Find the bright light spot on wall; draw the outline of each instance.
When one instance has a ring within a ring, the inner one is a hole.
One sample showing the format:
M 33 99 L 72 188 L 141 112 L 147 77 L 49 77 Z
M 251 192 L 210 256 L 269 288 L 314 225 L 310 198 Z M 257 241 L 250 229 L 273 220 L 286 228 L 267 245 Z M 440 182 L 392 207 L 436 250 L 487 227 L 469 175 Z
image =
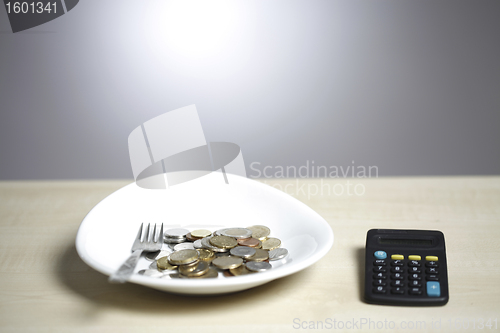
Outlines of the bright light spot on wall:
M 216 55 L 229 46 L 237 24 L 237 12 L 234 0 L 184 0 L 168 1 L 163 0 L 159 1 L 152 1 L 148 8 L 145 18 L 146 39 L 155 52 L 165 56 L 178 56 L 190 58 L 203 58 Z

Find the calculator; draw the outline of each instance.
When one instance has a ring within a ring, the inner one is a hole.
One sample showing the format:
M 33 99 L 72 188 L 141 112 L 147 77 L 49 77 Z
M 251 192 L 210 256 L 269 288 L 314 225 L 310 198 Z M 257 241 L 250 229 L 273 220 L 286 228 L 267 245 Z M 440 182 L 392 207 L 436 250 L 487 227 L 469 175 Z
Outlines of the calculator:
M 449 298 L 447 269 L 444 234 L 440 231 L 418 230 L 372 229 L 367 232 L 365 259 L 365 300 L 369 303 L 391 305 L 403 305 L 418 306 L 443 305 L 447 303 Z

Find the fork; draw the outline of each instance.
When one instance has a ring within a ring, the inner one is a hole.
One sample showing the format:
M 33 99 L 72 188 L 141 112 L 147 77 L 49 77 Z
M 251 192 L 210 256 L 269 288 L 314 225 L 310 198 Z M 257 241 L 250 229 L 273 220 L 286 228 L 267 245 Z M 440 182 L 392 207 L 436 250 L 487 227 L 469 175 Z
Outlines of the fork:
M 112 283 L 125 283 L 129 279 L 133 272 L 142 253 L 143 252 L 153 252 L 161 250 L 163 242 L 163 224 L 161 224 L 160 232 L 158 237 L 155 242 L 156 227 L 155 223 L 153 231 L 154 232 L 150 233 L 150 224 L 148 224 L 145 233 L 143 234 L 143 229 L 144 223 L 142 223 L 137 236 L 131 249 L 132 253 L 128 259 L 122 264 L 118 270 L 109 277 L 108 281 Z

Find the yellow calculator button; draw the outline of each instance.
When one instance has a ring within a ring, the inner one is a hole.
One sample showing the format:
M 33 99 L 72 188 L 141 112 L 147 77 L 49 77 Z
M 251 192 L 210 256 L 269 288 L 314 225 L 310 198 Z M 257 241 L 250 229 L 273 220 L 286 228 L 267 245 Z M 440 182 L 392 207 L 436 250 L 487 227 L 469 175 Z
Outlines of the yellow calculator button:
M 436 256 L 426 256 L 426 261 L 438 261 L 438 257 Z
M 399 254 L 393 254 L 392 256 L 391 254 L 391 259 L 394 260 L 404 260 L 404 256 Z
M 421 256 L 419 255 L 409 255 L 408 258 L 410 260 L 417 260 L 417 261 L 421 260 Z

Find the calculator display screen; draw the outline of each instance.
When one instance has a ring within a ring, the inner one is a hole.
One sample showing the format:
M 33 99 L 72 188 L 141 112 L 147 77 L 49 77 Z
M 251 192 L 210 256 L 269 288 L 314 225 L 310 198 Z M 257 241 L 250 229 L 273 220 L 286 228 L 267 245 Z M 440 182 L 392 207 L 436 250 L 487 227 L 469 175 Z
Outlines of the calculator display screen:
M 388 245 L 399 245 L 428 246 L 432 246 L 433 243 L 432 240 L 422 239 L 395 239 L 379 237 L 379 244 Z

